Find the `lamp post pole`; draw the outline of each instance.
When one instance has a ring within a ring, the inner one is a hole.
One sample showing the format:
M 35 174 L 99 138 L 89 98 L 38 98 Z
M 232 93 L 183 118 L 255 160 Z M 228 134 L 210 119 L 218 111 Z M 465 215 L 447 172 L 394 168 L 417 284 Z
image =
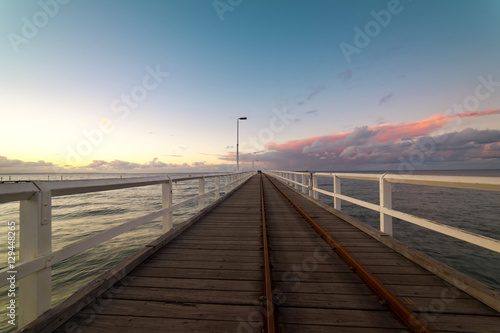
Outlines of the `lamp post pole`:
M 237 171 L 239 174 L 239 120 L 247 120 L 247 117 L 241 117 L 237 118 L 237 144 L 236 146 L 237 150 L 236 154 L 237 166 Z

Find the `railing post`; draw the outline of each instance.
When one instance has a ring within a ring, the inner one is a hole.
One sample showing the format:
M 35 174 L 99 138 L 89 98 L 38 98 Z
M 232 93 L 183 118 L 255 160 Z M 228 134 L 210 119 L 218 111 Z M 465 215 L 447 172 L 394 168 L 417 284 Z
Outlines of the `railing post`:
M 385 173 L 380 179 L 380 207 L 392 209 L 392 187 L 390 183 L 384 179 Z M 392 222 L 392 216 L 380 212 L 380 231 L 381 231 L 391 236 L 393 235 Z
M 313 187 L 312 185 L 313 191 L 313 198 L 316 200 L 318 200 L 319 196 L 319 194 L 316 190 L 318 187 L 318 179 L 317 175 L 313 174 L 312 173 Z
M 334 174 L 333 179 L 334 194 L 341 194 L 341 178 L 340 178 L 335 175 Z M 341 199 L 335 197 L 334 200 L 334 209 L 341 210 Z
M 19 238 L 20 244 L 19 261 L 23 262 L 51 252 L 51 193 L 41 183 L 33 182 L 40 190 L 29 199 L 20 201 L 20 211 Z M 19 305 L 18 310 L 19 317 L 18 328 L 22 328 L 51 308 L 51 268 L 48 267 L 27 276 L 19 280 Z
M 205 181 L 204 177 L 200 178 L 199 179 L 199 195 L 205 194 Z M 205 203 L 205 199 L 204 197 L 198 199 L 198 210 L 200 210 L 204 208 Z
M 307 189 L 306 174 L 302 173 L 301 178 L 302 176 L 302 193 L 306 194 L 307 193 Z
M 172 189 L 172 180 L 169 179 L 169 181 L 165 183 L 162 184 L 162 206 L 163 208 L 167 208 L 172 206 L 172 200 L 173 196 Z M 162 217 L 162 233 L 165 233 L 169 231 L 172 227 L 173 219 L 173 212 L 169 212 Z
M 313 180 L 312 182 L 313 174 L 311 173 L 309 173 L 308 178 L 308 192 L 309 192 L 308 194 L 311 198 L 313 195 Z
M 215 179 L 215 186 L 217 190 L 215 192 L 215 200 L 218 200 L 220 197 L 221 188 L 220 187 L 220 176 L 217 176 Z

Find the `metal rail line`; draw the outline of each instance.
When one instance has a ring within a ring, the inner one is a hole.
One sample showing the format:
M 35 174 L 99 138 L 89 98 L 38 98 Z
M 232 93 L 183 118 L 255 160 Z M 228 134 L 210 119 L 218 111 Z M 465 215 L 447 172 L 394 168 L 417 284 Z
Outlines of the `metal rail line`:
M 333 249 L 363 280 L 383 301 L 400 319 L 412 332 L 425 332 L 429 333 L 433 332 L 418 316 L 418 315 L 409 309 L 382 283 L 351 255 L 336 241 L 327 233 L 313 220 L 288 196 L 266 175 L 267 178 L 271 183 L 291 204 L 297 211 L 313 228 Z
M 264 197 L 263 182 L 262 173 L 260 176 L 260 191 L 261 205 L 262 227 L 263 246 L 264 264 L 264 272 L 265 294 L 265 331 L 269 333 L 276 333 L 276 321 L 274 315 L 274 307 L 272 291 L 272 281 L 270 259 L 266 220 Z

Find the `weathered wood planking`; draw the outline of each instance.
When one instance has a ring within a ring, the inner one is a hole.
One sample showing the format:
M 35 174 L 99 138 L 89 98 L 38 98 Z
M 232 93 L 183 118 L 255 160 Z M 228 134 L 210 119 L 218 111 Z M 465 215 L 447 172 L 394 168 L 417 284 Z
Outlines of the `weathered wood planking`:
M 344 222 L 338 217 L 325 210 L 319 212 L 318 206 L 309 199 L 296 192 L 288 190 L 287 194 L 307 213 L 330 234 L 360 261 L 380 280 L 384 283 L 414 311 L 419 314 L 429 325 L 433 329 L 437 331 L 464 332 L 500 332 L 500 314 L 496 311 L 485 305 L 414 263 L 367 234 L 362 237 L 354 236 L 359 229 Z M 280 188 L 287 189 L 286 185 L 280 184 Z M 330 289 L 327 291 L 335 293 L 335 290 Z M 284 225 L 286 231 L 286 223 L 280 222 Z M 297 320 L 294 314 L 291 318 Z M 305 321 L 299 324 L 306 325 Z M 318 269 L 322 266 L 317 265 Z

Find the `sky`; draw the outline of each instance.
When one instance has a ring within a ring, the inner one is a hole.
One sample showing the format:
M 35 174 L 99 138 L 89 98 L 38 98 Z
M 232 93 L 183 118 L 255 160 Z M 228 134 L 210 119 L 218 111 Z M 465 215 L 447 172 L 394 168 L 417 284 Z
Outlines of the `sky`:
M 237 127 L 239 123 L 239 157 L 241 170 L 270 169 L 323 171 L 396 170 L 408 172 L 424 169 L 500 169 L 500 0 L 391 0 L 387 1 L 315 0 L 145 0 L 141 1 L 57 0 L 22 1 L 0 0 L 0 108 L 2 123 L 0 134 L 0 173 L 77 172 L 227 172 L 236 170 Z

